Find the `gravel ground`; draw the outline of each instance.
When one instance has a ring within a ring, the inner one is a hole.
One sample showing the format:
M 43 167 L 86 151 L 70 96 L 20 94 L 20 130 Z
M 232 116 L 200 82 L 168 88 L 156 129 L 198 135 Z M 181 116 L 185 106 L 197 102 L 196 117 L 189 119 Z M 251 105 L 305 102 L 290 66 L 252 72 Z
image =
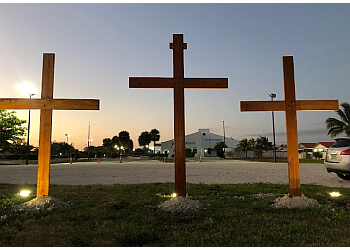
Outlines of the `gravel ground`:
M 113 161 L 101 161 L 100 165 L 96 162 L 75 163 L 71 164 L 65 163 L 55 164 L 51 165 L 50 184 L 74 185 L 97 184 L 132 184 L 162 182 L 174 182 L 174 163 L 164 163 L 157 161 L 125 162 L 121 163 Z M 187 175 L 187 183 L 221 184 L 238 183 L 263 183 L 288 184 L 288 167 L 287 163 L 270 163 L 235 161 L 213 161 L 204 163 L 194 162 L 190 162 L 186 163 Z M 300 164 L 300 172 L 301 184 L 313 184 L 334 187 L 346 187 L 350 188 L 350 181 L 342 180 L 333 173 L 328 173 L 322 164 Z M 0 183 L 27 184 L 35 184 L 37 180 L 37 165 L 31 165 L 27 166 L 19 165 L 0 165 Z

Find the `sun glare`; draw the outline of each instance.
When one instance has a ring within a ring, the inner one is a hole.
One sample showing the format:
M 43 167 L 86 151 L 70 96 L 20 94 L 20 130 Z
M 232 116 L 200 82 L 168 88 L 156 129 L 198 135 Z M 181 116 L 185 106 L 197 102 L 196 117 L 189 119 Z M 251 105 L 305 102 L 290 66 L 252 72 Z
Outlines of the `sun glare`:
M 28 82 L 22 82 L 24 83 L 19 83 L 15 85 L 16 90 L 20 92 L 20 93 L 26 97 L 27 97 L 31 94 L 36 94 L 37 92 L 37 90 L 35 86 Z

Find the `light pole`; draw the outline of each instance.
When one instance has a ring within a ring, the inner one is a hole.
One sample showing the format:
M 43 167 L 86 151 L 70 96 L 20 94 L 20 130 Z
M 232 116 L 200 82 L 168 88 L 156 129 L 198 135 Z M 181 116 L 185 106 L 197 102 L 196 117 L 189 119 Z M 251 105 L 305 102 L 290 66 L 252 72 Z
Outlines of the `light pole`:
M 26 155 L 26 165 L 28 165 L 29 159 L 29 145 L 30 129 L 30 110 L 29 108 L 28 123 L 28 131 L 27 140 Z M 31 99 L 35 94 L 29 94 L 29 98 Z
M 89 150 L 90 142 L 90 121 L 86 122 L 88 123 L 88 149 L 87 147 L 88 155 L 88 160 L 90 160 Z
M 223 151 L 224 155 L 223 153 L 223 157 L 225 160 L 225 129 L 224 120 L 223 122 L 223 138 L 224 144 Z
M 276 150 L 275 137 L 275 133 L 274 118 L 274 113 L 272 110 L 272 118 L 273 134 L 273 139 L 274 155 L 274 163 L 276 163 Z M 276 96 L 276 94 L 272 93 L 268 95 L 271 97 L 271 101 L 273 101 L 273 100 Z
M 66 150 L 67 157 L 68 159 L 68 144 L 69 146 L 68 142 L 68 138 L 70 135 L 69 134 L 65 134 L 65 135 L 67 138 L 67 152 Z
M 69 134 L 65 134 L 65 135 L 67 138 L 67 146 L 68 144 L 68 138 L 70 135 Z

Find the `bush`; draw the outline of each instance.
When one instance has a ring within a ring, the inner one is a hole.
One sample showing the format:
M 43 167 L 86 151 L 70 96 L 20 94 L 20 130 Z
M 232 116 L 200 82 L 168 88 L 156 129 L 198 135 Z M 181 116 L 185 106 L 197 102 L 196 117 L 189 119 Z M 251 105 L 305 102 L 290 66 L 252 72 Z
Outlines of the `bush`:
M 314 152 L 313 155 L 316 159 L 321 159 L 323 155 L 322 154 L 321 152 Z

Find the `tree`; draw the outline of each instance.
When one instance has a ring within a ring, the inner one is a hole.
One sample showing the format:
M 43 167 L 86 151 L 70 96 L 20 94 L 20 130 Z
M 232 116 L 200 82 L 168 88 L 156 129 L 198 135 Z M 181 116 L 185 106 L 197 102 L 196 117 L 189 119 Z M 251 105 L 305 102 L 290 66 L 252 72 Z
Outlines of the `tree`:
M 220 151 L 221 150 L 222 152 L 223 148 L 227 148 L 227 146 L 222 140 L 221 142 L 217 142 L 214 148 L 215 151 Z
M 248 140 L 249 139 L 245 138 L 241 140 L 240 140 L 238 144 L 237 145 L 236 149 L 240 151 L 244 151 L 245 152 L 245 156 L 247 159 L 247 154 L 248 150 L 252 150 L 253 149 L 252 142 L 253 142 L 252 139 Z
M 129 142 L 130 138 L 129 132 L 125 131 L 121 131 L 119 134 L 119 138 L 118 136 L 119 140 L 120 146 L 123 146 L 124 148 L 126 147 L 128 142 Z
M 272 143 L 268 141 L 268 138 L 266 137 L 259 136 L 256 140 L 255 148 L 259 150 L 266 150 L 270 147 L 272 147 Z
M 223 148 L 227 148 L 227 146 L 222 140 L 221 142 L 217 142 L 214 148 L 215 151 L 217 151 L 217 154 L 218 156 L 223 158 L 224 156 L 224 152 Z
M 116 145 L 117 146 L 119 147 L 120 146 L 120 142 L 118 136 L 113 136 L 112 141 L 111 139 L 112 146 L 114 149 Z
M 17 144 L 23 142 L 23 138 L 20 138 L 25 135 L 26 128 L 22 127 L 22 124 L 26 123 L 26 120 L 22 120 L 16 117 L 15 115 L 15 111 L 9 112 L 5 110 L 0 110 L 0 148 L 4 151 L 8 150 L 13 146 L 11 145 Z
M 75 148 L 71 145 L 70 145 L 65 142 L 54 142 L 52 143 L 51 144 L 51 155 L 65 156 L 67 157 L 72 155 L 75 150 Z
M 151 143 L 151 137 L 149 132 L 147 131 L 143 131 L 145 132 L 142 132 L 138 139 L 139 145 L 144 147 L 144 150 L 146 146 L 149 145 L 150 141 Z
M 127 144 L 127 148 L 129 153 L 131 153 L 133 150 L 133 141 L 130 139 Z
M 155 155 L 155 145 L 156 141 L 159 141 L 160 139 L 160 135 L 158 130 L 157 129 L 153 129 L 150 131 L 151 141 L 155 142 L 154 143 L 154 152 L 153 152 Z
M 321 152 L 313 152 L 313 156 L 317 159 L 321 159 L 323 155 L 322 154 Z
M 114 152 L 114 144 L 112 140 L 113 139 L 108 138 L 104 138 L 106 139 L 103 139 L 103 149 L 105 153 L 109 156 L 113 156 L 112 155 Z
M 185 157 L 194 157 L 194 154 L 191 148 L 185 148 Z
M 341 133 L 345 133 L 348 136 L 350 136 L 350 107 L 349 103 L 345 102 L 341 104 L 343 110 L 339 109 L 339 110 L 335 112 L 340 116 L 340 120 L 339 120 L 335 118 L 330 118 L 326 119 L 327 129 L 329 129 L 328 134 L 332 137 L 334 137 Z

